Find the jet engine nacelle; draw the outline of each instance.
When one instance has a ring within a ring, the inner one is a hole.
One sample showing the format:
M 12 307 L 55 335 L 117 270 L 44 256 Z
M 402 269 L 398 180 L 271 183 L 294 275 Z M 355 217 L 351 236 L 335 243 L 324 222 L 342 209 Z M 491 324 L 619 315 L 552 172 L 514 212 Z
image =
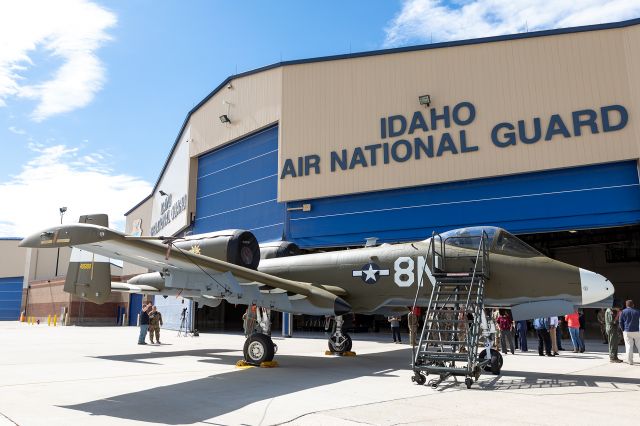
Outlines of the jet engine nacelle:
M 180 249 L 190 251 L 194 253 L 224 261 L 248 268 L 256 270 L 258 267 L 260 259 L 260 247 L 256 238 L 251 232 L 244 230 L 227 230 L 203 234 L 192 235 L 175 242 L 174 245 Z
M 277 242 L 264 243 L 259 245 L 260 251 L 260 255 L 261 259 L 281 258 L 282 257 L 296 256 L 301 254 L 301 251 L 297 244 L 287 241 L 275 241 Z

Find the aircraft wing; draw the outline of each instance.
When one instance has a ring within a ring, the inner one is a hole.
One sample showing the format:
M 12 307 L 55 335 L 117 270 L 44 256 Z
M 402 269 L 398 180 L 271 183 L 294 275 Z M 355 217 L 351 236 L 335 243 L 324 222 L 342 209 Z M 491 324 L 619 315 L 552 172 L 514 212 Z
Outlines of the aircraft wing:
M 275 289 L 273 298 L 305 299 L 312 306 L 318 309 L 314 312 L 331 312 L 338 316 L 351 311 L 351 306 L 340 297 L 324 288 L 304 282 L 289 280 L 243 267 L 224 261 L 196 254 L 159 241 L 129 236 L 109 228 L 92 224 L 72 224 L 58 226 L 27 237 L 19 245 L 23 247 L 40 248 L 74 247 L 106 258 L 117 259 L 144 267 L 162 273 L 167 287 L 200 291 L 203 296 L 227 299 L 235 303 L 250 304 L 265 298 L 260 296 L 260 286 L 267 286 Z M 104 302 L 105 294 L 110 294 L 112 284 L 110 280 L 98 289 L 86 284 L 90 290 L 84 290 L 81 295 L 91 300 L 94 292 L 98 303 Z M 84 260 L 85 269 L 91 270 L 92 262 Z M 94 279 L 92 273 L 86 280 Z

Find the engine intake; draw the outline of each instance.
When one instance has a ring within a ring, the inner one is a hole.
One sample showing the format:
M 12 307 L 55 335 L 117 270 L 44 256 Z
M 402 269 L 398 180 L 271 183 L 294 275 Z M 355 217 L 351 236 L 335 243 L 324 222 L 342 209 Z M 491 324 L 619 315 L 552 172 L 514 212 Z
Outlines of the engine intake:
M 242 230 L 225 230 L 210 233 L 194 235 L 186 237 L 182 240 L 175 243 L 175 246 L 188 251 L 221 260 L 251 269 L 257 270 L 260 259 L 260 248 L 257 239 L 250 231 Z

